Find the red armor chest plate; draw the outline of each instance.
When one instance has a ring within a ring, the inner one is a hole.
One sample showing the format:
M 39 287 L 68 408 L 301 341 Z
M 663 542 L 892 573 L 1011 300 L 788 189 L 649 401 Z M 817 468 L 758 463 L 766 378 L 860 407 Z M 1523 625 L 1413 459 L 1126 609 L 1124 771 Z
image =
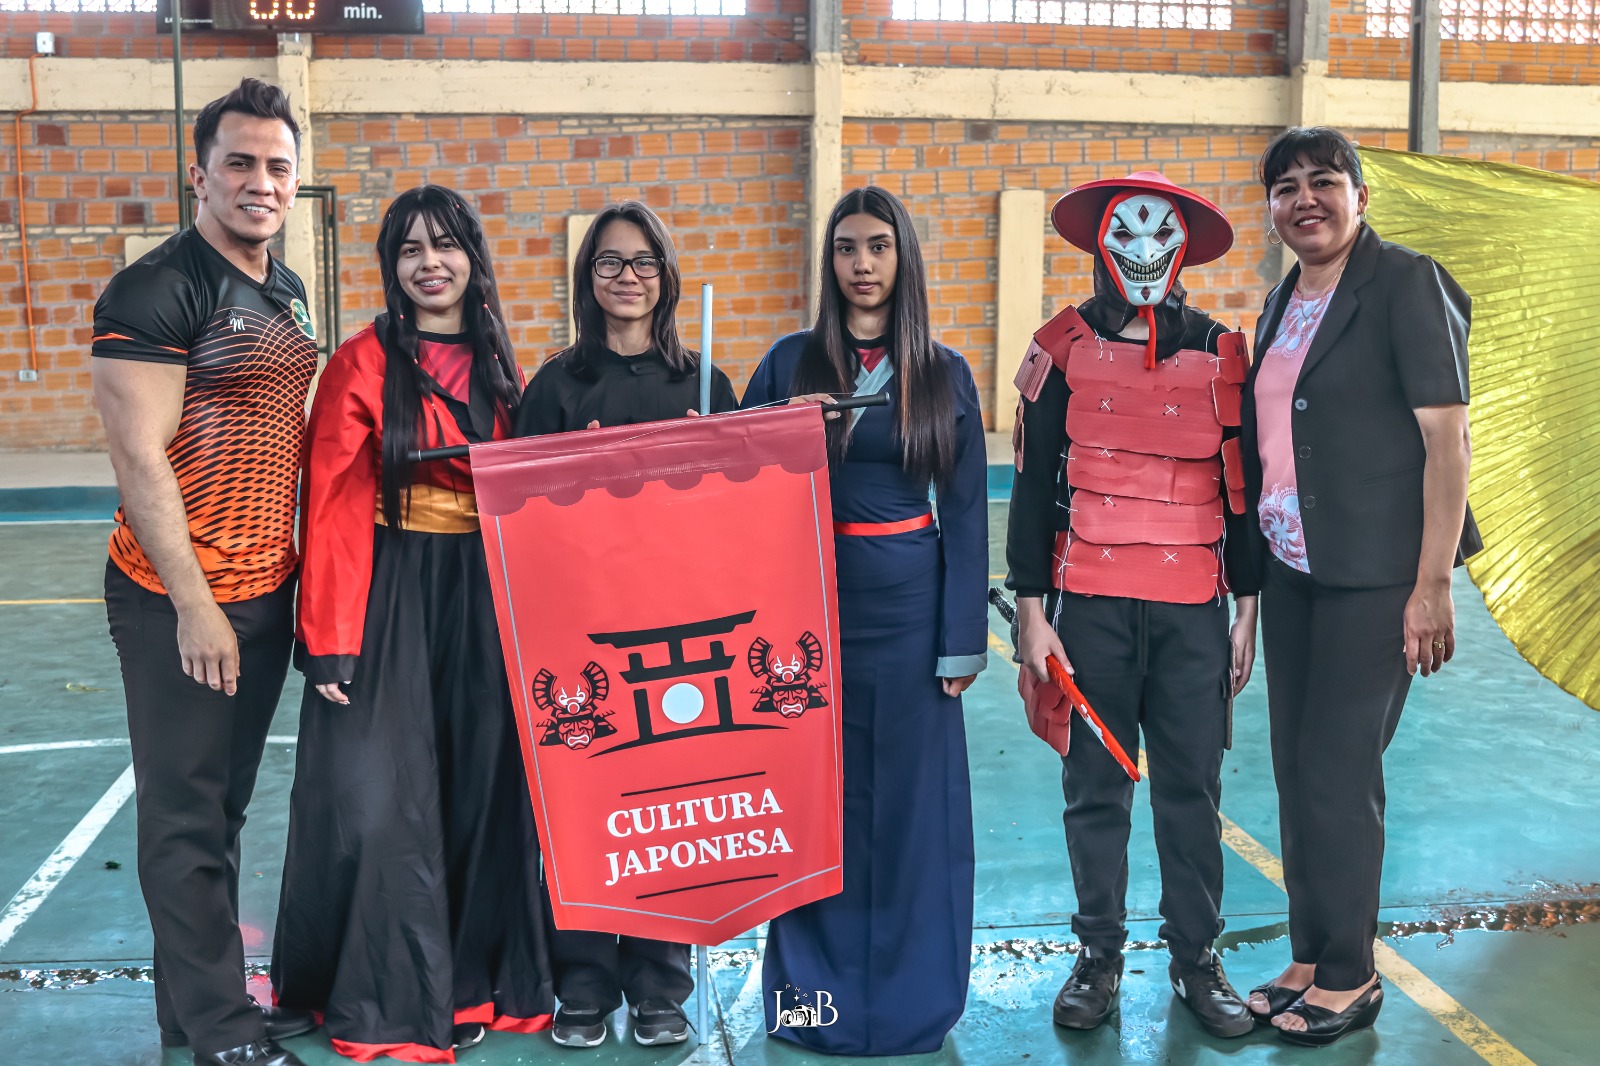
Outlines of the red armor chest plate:
M 1241 333 L 1219 337 L 1218 354 L 1184 349 L 1146 369 L 1143 346 L 1099 339 L 1073 308 L 1066 309 L 1034 337 L 1064 374 L 1071 390 L 1065 426 L 1070 442 L 1065 476 L 1072 491 L 1069 529 L 1057 535 L 1056 567 L 1057 587 L 1082 594 L 1123 596 L 1166 602 L 1203 602 L 1226 590 L 1219 557 L 1225 507 L 1243 508 L 1236 490 L 1237 447 L 1223 447 L 1223 426 L 1238 425 L 1240 388 L 1248 365 Z

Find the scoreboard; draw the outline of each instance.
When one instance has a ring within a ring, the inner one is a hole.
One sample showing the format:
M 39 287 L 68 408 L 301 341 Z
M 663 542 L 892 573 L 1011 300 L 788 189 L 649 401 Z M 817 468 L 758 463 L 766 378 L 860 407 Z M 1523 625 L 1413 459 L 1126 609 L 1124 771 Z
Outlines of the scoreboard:
M 378 34 L 422 34 L 424 26 L 422 0 L 182 0 L 184 32 L 209 31 L 236 33 L 264 32 L 269 33 Z M 170 34 L 172 29 L 172 0 L 157 0 L 158 33 Z

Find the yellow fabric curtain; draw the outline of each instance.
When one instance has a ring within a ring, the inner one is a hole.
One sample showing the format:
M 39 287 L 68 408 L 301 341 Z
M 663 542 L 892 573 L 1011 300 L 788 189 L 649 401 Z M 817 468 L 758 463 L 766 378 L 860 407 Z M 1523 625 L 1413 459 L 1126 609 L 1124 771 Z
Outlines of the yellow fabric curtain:
M 1360 151 L 1371 192 L 1368 219 L 1381 237 L 1430 255 L 1447 268 L 1474 299 L 1470 342 L 1473 456 L 1470 499 L 1487 547 L 1467 565 L 1492 615 L 1524 657 L 1558 686 L 1600 710 L 1600 246 L 1600 187 L 1597 183 L 1517 166 L 1365 148 Z

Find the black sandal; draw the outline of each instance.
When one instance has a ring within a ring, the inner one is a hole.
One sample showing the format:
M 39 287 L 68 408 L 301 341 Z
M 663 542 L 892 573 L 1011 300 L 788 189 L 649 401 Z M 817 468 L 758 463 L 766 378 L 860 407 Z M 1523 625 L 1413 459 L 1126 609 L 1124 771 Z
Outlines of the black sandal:
M 1252 988 L 1246 999 L 1246 1005 L 1257 1025 L 1270 1025 L 1272 1018 L 1281 1013 L 1301 998 L 1309 988 L 1295 989 L 1271 983 L 1267 983 Z M 1259 994 L 1266 998 L 1270 1009 L 1264 1013 L 1259 1012 L 1249 1006 L 1249 998 Z
M 1278 1027 L 1278 1034 L 1285 1041 L 1296 1045 L 1318 1047 L 1331 1045 L 1347 1035 L 1373 1027 L 1384 1001 L 1380 976 L 1361 995 L 1342 1011 L 1337 1012 L 1298 1000 L 1285 1009 L 1284 1013 L 1296 1015 L 1306 1022 L 1305 1030 L 1294 1030 Z

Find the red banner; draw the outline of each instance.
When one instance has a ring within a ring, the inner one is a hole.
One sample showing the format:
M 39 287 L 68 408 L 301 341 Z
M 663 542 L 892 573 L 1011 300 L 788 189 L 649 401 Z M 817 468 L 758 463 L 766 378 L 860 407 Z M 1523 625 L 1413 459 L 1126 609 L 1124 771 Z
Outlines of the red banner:
M 472 464 L 489 568 L 557 925 L 690 943 L 717 944 L 785 911 L 840 891 L 842 823 L 837 618 L 830 498 L 822 418 L 814 405 L 535 437 L 472 448 Z

